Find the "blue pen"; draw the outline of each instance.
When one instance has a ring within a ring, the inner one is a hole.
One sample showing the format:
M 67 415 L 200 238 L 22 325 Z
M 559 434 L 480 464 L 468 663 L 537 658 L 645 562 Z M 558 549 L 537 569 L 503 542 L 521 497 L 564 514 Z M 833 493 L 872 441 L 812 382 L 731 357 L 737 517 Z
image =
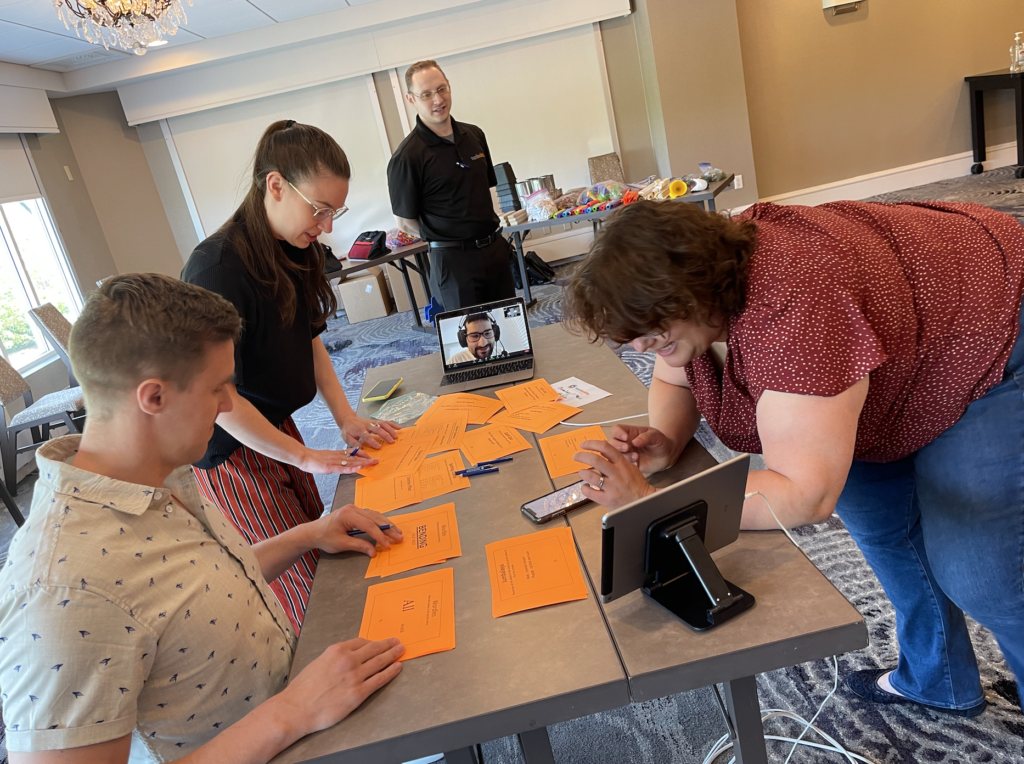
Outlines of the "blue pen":
M 355 456 L 360 449 L 360 445 L 357 445 L 349 454 L 350 457 Z
M 505 456 L 502 457 L 477 463 L 475 466 L 478 467 L 483 467 L 501 463 L 508 462 L 513 460 L 513 456 Z
M 467 477 L 487 474 L 499 472 L 499 467 L 491 465 L 478 466 L 480 465 L 466 469 L 455 471 L 455 475 Z
M 365 534 L 366 531 L 355 529 L 347 532 L 347 535 L 351 536 L 355 536 Z M 389 530 L 392 526 L 389 524 L 385 525 L 377 526 L 382 531 Z

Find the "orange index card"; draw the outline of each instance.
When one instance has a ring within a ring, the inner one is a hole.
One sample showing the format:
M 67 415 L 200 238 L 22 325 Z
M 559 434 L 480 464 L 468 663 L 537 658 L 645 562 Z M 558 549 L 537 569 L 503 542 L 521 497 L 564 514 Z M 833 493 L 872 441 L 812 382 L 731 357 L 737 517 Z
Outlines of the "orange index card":
M 398 638 L 407 650 L 399 660 L 403 661 L 455 648 L 454 587 L 453 569 L 446 568 L 411 577 L 369 586 L 359 636 L 374 641 L 389 638 Z
M 391 474 L 378 478 L 362 477 L 355 482 L 355 505 L 382 513 L 419 503 L 423 500 L 419 475 L 406 473 L 401 475 Z
M 481 428 L 466 432 L 462 439 L 461 448 L 471 463 L 475 464 L 508 455 L 531 448 L 531 444 L 514 428 L 501 424 L 492 424 Z
M 509 425 L 516 428 L 540 434 L 545 432 L 561 422 L 581 412 L 581 409 L 557 402 L 539 404 L 513 412 L 507 410 L 498 413 L 489 421 L 493 423 Z
M 419 425 L 452 419 L 455 414 L 463 411 L 468 414 L 468 424 L 486 424 L 488 419 L 505 405 L 499 400 L 470 393 L 457 393 L 440 396 L 420 418 L 416 423 Z
M 431 444 L 431 439 L 422 440 L 415 436 L 409 436 L 410 440 L 403 439 L 392 444 L 388 444 L 375 451 L 370 448 L 366 451 L 379 460 L 377 464 L 358 470 L 359 474 L 369 477 L 380 478 L 387 475 L 408 474 L 416 472 L 428 455 Z
M 446 451 L 457 450 L 468 425 L 468 414 L 464 411 L 460 412 L 454 412 L 452 418 L 440 419 L 417 426 L 416 428 L 424 438 L 431 437 L 431 443 L 428 453 L 437 453 Z
M 599 425 L 593 425 L 557 435 L 539 439 L 539 444 L 551 478 L 555 478 L 571 474 L 587 467 L 583 464 L 574 460 L 574 455 L 584 450 L 578 445 L 587 440 L 606 440 L 606 436 Z
M 492 616 L 496 618 L 516 612 L 568 601 L 586 599 L 588 594 L 577 555 L 572 530 L 567 527 L 559 527 L 488 544 L 485 548 L 492 593 Z
M 537 379 L 521 385 L 505 388 L 495 391 L 496 395 L 510 412 L 516 412 L 528 408 L 537 404 L 551 402 L 559 400 L 560 396 L 544 379 Z
M 424 501 L 455 491 L 470 487 L 470 481 L 468 477 L 455 475 L 455 471 L 460 470 L 465 467 L 461 454 L 457 451 L 451 451 L 427 459 L 420 468 L 419 473 L 420 492 Z
M 401 530 L 404 539 L 399 543 L 393 543 L 387 550 L 378 545 L 376 556 L 371 559 L 365 578 L 377 576 L 384 577 L 408 571 L 422 566 L 436 564 L 451 558 L 461 556 L 461 545 L 458 530 L 454 503 L 447 503 L 430 509 L 389 517 L 390 522 Z

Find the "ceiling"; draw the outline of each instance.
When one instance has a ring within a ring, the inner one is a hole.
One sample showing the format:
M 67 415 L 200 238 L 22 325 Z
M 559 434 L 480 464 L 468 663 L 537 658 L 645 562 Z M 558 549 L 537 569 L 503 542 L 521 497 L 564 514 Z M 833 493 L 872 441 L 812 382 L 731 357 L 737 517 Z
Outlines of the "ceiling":
M 119 51 L 107 51 L 78 37 L 73 29 L 67 29 L 59 18 L 52 0 L 0 0 L 0 61 L 56 71 L 67 71 L 103 63 L 132 55 Z M 222 36 L 367 3 L 374 0 L 192 0 L 193 6 L 181 0 L 188 19 L 175 36 L 167 37 L 170 46 L 180 46 L 205 39 Z

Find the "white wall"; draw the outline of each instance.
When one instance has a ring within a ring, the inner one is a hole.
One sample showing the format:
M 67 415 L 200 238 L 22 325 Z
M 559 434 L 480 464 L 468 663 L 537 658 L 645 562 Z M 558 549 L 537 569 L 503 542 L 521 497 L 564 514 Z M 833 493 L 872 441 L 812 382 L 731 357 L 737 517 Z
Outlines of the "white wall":
M 598 51 L 590 25 L 439 60 L 452 82 L 455 118 L 479 125 L 485 131 L 494 162 L 510 161 L 519 178 L 551 173 L 564 189 L 589 184 L 588 157 L 612 151 L 612 141 L 602 85 L 598 75 Z M 394 227 L 385 172 L 390 153 L 378 125 L 380 117 L 363 76 L 171 118 L 167 122 L 206 236 L 214 232 L 237 207 L 247 186 L 250 160 L 261 132 L 276 119 L 293 119 L 320 127 L 332 135 L 348 154 L 353 170 L 348 213 L 323 240 L 340 253 L 346 252 L 359 232 Z M 571 88 L 549 87 L 554 72 L 589 71 L 596 75 L 582 78 Z
M 609 153 L 613 148 L 604 91 L 599 72 L 598 50 L 592 27 L 588 25 L 437 60 L 452 84 L 453 118 L 478 125 L 484 130 L 494 163 L 509 162 L 519 179 L 554 174 L 556 185 L 564 190 L 589 184 L 588 157 Z M 404 101 L 411 123 L 415 118 L 415 108 Z M 398 68 L 403 90 L 405 67 Z
M 336 139 L 348 155 L 353 172 L 347 205 L 351 210 L 335 224 L 333 233 L 321 238 L 339 253 L 346 253 L 357 235 L 364 230 L 385 230 L 393 226 L 386 181 L 386 166 L 389 158 L 382 144 L 365 78 L 357 78 L 172 118 L 168 123 L 206 235 L 213 233 L 237 207 L 247 190 L 251 159 L 260 135 L 269 124 L 279 119 L 292 119 L 322 128 Z

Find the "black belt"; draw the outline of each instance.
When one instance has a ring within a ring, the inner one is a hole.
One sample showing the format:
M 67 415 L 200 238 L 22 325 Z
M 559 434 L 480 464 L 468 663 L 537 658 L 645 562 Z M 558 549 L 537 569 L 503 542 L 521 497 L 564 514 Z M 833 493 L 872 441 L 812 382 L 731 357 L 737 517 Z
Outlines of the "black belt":
M 486 247 L 501 238 L 501 231 L 499 230 L 482 239 L 455 241 L 431 241 L 427 243 L 430 249 L 481 249 Z

